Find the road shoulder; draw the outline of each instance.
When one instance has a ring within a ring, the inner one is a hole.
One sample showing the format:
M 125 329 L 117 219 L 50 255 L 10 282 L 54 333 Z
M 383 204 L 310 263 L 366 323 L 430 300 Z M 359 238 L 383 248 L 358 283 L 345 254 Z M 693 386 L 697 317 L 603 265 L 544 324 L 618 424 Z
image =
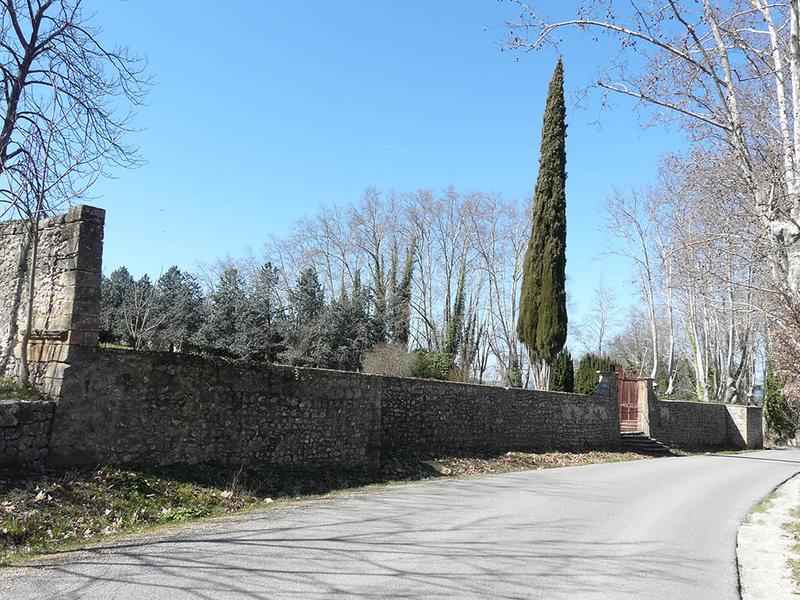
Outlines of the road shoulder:
M 790 561 L 798 561 L 800 557 L 796 549 L 797 541 L 786 526 L 797 519 L 797 511 L 800 506 L 800 476 L 795 476 L 780 486 L 754 509 L 739 529 L 737 540 L 737 557 L 742 600 L 786 600 L 800 598 L 797 585 L 794 580 Z

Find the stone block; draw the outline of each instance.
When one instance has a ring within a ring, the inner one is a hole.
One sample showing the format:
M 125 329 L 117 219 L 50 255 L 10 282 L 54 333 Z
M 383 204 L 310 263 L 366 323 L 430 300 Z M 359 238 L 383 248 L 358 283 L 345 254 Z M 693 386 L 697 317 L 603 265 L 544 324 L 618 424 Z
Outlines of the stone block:
M 63 273 L 61 277 L 62 284 L 67 288 L 91 288 L 95 289 L 99 288 L 101 281 L 101 276 L 99 272 L 95 271 L 86 271 L 74 270 Z M 90 292 L 90 294 L 96 293 L 100 292 Z
M 0 427 L 15 427 L 19 422 L 16 415 L 17 407 L 17 403 L 13 401 L 0 401 Z
M 66 222 L 83 221 L 101 226 L 104 224 L 106 211 L 100 208 L 87 205 L 77 205 L 70 207 L 65 217 Z

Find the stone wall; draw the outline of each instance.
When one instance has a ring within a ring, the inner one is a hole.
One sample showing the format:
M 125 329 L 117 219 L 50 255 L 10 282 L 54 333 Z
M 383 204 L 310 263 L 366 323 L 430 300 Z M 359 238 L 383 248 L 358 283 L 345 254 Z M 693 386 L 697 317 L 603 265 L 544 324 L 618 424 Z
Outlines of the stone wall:
M 650 408 L 650 436 L 671 446 L 688 449 L 722 447 L 728 445 L 727 411 L 725 405 L 716 403 L 657 401 Z
M 53 463 L 167 463 L 213 461 L 232 463 L 253 462 L 307 468 L 376 468 L 382 445 L 385 451 L 427 453 L 447 450 L 606 447 L 616 445 L 616 412 L 612 397 L 595 398 L 328 371 L 225 361 L 185 355 L 116 351 L 97 348 L 104 211 L 79 205 L 64 215 L 41 222 L 39 230 L 39 254 L 34 303 L 34 335 L 28 349 L 38 384 L 56 400 L 31 417 L 34 421 L 6 416 L 0 444 L 12 461 L 48 460 Z M 16 373 L 20 334 L 26 315 L 28 240 L 24 222 L 11 222 L 0 225 L 0 340 L 6 341 L 0 352 L 0 373 Z M 6 409 L 27 416 L 29 409 L 17 402 Z
M 617 398 L 611 395 L 588 396 L 555 392 L 543 392 L 487 386 L 402 378 L 382 377 L 381 450 L 387 454 L 410 453 L 422 454 L 452 451 L 535 450 L 613 448 L 619 444 L 619 428 L 617 418 Z
M 38 253 L 34 288 L 32 334 L 29 346 L 29 356 L 37 382 L 52 393 L 57 393 L 64 367 L 71 361 L 70 354 L 75 348 L 97 345 L 104 216 L 104 210 L 87 206 L 74 206 L 66 214 L 41 221 L 38 230 Z M 17 374 L 21 334 L 24 330 L 28 309 L 28 265 L 32 254 L 27 221 L 11 221 L 0 224 L 0 376 Z
M 47 458 L 50 432 L 55 402 L 48 401 L 0 400 L 0 465 L 9 465 L 40 462 Z
M 310 469 L 333 468 L 375 470 L 382 453 L 434 454 L 442 451 L 613 448 L 619 443 L 615 397 L 540 392 L 264 364 L 175 354 L 87 348 L 66 372 L 53 419 L 47 462 L 59 464 L 123 463 L 164 464 L 214 461 L 233 464 L 254 463 Z
M 728 443 L 739 448 L 763 448 L 764 440 L 764 432 L 763 411 L 762 407 L 739 405 L 724 405 L 727 411 Z
M 728 447 L 737 448 L 763 448 L 763 415 L 762 407 L 714 403 L 667 401 L 657 399 L 651 380 L 643 378 L 640 382 L 639 408 L 644 432 L 656 439 L 674 447 L 688 449 L 708 449 Z
M 34 304 L 34 336 L 29 346 L 36 382 L 52 396 L 52 402 L 0 402 L 0 461 L 9 464 L 43 461 L 59 464 L 133 463 L 146 464 L 217 462 L 232 464 L 254 463 L 306 469 L 376 469 L 382 454 L 434 454 L 439 452 L 617 448 L 620 442 L 615 378 L 605 373 L 594 396 L 532 391 L 261 364 L 166 353 L 145 353 L 97 348 L 104 211 L 79 205 L 65 215 L 42 222 Z M 640 387 L 640 408 L 646 430 L 666 442 L 689 447 L 752 446 L 761 445 L 761 409 L 719 405 L 659 402 L 647 381 Z M 22 222 L 0 224 L 0 375 L 16 372 L 20 332 L 25 317 L 27 238 Z
M 119 463 L 158 464 L 217 462 L 232 464 L 254 463 L 312 469 L 331 468 L 372 470 L 378 466 L 380 425 L 379 381 L 350 373 L 230 361 L 188 355 L 97 349 L 84 351 L 80 362 L 67 371 L 53 421 L 48 462 L 66 464 Z

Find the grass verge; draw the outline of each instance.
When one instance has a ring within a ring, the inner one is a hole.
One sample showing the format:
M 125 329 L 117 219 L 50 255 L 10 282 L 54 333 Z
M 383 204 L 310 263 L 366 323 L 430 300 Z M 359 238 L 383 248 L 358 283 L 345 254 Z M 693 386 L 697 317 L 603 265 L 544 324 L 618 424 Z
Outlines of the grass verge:
M 270 503 L 276 500 L 322 495 L 337 490 L 358 488 L 366 485 L 449 477 L 456 477 L 642 459 L 648 456 L 627 452 L 545 453 L 508 452 L 475 456 L 443 456 L 425 459 L 407 457 L 386 459 L 378 476 L 368 478 L 358 473 L 337 472 L 307 473 L 298 471 L 233 468 L 214 465 L 203 465 L 140 469 L 109 467 L 90 469 L 47 469 L 39 473 L 0 471 L 0 564 L 8 564 L 38 554 L 75 548 L 113 535 L 140 531 L 147 528 L 225 514 Z

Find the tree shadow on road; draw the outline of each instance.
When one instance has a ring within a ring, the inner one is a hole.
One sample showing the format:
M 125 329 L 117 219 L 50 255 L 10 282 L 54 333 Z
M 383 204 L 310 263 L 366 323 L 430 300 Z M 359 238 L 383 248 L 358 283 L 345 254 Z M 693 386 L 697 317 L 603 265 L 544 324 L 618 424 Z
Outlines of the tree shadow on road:
M 692 553 L 690 548 L 674 548 L 635 529 L 611 541 L 594 521 L 603 514 L 592 507 L 608 507 L 614 500 L 614 489 L 599 482 L 571 482 L 562 477 L 533 478 L 511 477 L 450 481 L 443 485 L 403 487 L 282 510 L 260 512 L 188 529 L 164 539 L 138 541 L 80 552 L 65 565 L 48 565 L 30 580 L 31 591 L 54 588 L 62 598 L 102 598 L 124 588 L 126 597 L 179 598 L 329 598 L 529 598 L 646 597 L 654 582 L 702 589 L 705 573 L 720 566 Z M 584 517 L 554 518 L 547 508 L 567 503 L 584 508 L 567 512 Z

